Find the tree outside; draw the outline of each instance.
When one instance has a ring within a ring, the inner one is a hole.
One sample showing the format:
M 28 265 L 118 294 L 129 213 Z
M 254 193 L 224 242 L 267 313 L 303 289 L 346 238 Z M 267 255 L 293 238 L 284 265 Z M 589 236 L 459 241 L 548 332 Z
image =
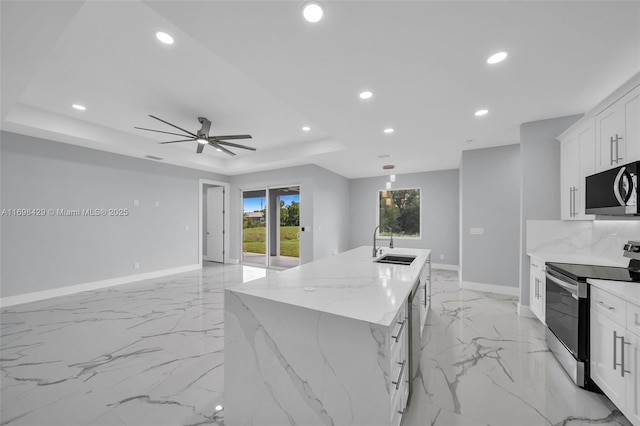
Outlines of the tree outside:
M 392 235 L 402 237 L 420 237 L 420 189 L 402 189 L 400 190 L 388 190 L 379 192 L 379 213 L 380 235 L 387 236 Z

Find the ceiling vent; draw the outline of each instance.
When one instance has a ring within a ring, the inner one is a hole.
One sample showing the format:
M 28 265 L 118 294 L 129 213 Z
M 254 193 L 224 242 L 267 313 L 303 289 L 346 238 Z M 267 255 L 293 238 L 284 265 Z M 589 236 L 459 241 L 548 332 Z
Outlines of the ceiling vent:
M 164 159 L 156 156 L 148 155 L 146 155 L 145 158 L 146 158 L 159 161 L 162 160 Z

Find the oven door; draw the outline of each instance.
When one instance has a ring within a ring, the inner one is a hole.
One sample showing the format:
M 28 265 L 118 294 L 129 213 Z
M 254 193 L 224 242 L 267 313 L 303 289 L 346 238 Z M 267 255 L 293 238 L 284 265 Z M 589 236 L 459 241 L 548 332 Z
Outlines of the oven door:
M 588 360 L 588 326 L 589 322 L 588 307 L 588 287 L 586 282 L 579 282 L 557 272 L 551 268 L 547 268 L 546 279 L 546 320 L 547 326 L 571 353 L 574 358 L 584 361 Z

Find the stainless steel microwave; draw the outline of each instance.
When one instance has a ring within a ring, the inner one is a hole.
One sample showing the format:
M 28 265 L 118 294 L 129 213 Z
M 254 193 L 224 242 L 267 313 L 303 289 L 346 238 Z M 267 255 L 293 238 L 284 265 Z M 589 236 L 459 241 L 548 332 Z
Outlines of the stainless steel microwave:
M 630 215 L 640 215 L 638 208 L 638 173 L 640 170 L 640 162 L 635 162 L 622 166 L 617 166 L 612 169 L 586 177 L 585 206 L 585 213 L 589 214 L 625 216 Z

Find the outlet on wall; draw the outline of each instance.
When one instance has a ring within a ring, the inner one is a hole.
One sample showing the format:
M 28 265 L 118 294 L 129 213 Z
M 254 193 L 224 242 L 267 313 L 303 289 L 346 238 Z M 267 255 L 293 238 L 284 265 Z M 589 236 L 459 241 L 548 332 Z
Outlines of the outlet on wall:
M 133 269 L 139 269 L 140 267 L 140 263 L 138 262 L 134 262 L 133 265 Z
M 133 200 L 133 205 L 137 207 L 138 205 L 139 207 L 139 200 Z
M 445 257 L 444 254 L 440 254 L 439 258 L 441 259 L 439 260 L 444 260 Z

